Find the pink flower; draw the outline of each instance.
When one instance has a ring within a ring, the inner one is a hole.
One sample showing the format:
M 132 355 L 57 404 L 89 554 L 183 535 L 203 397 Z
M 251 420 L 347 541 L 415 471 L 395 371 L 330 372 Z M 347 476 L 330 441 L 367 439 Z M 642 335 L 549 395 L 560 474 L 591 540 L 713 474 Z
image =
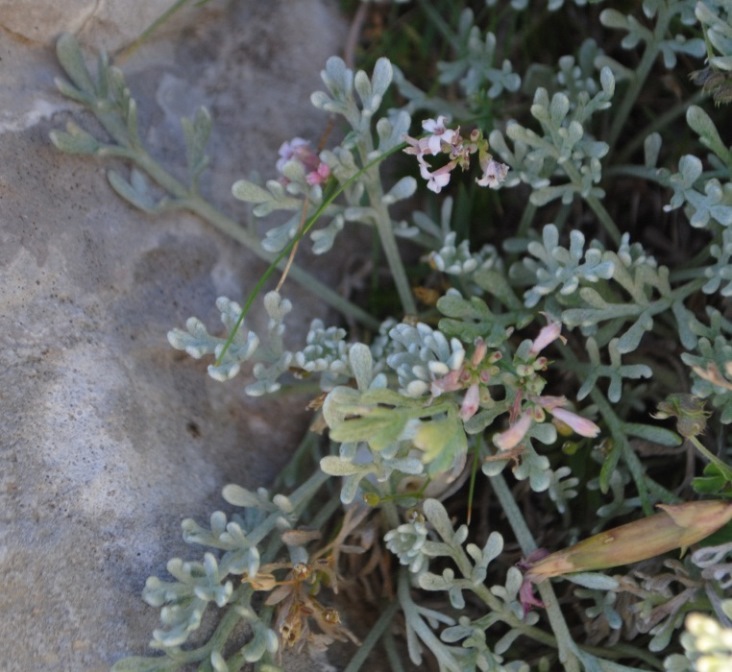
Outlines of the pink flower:
M 533 419 L 531 413 L 525 412 L 520 416 L 518 420 L 505 431 L 494 436 L 493 441 L 498 448 L 503 451 L 509 450 L 516 447 L 523 439 L 531 426 Z
M 549 411 L 555 418 L 570 427 L 573 431 L 582 436 L 590 438 L 594 438 L 598 436 L 600 432 L 600 428 L 595 423 L 588 419 L 564 408 L 556 408 Z
M 450 145 L 457 134 L 455 130 L 445 128 L 445 117 L 441 115 L 436 119 L 427 119 L 422 122 L 423 129 L 431 135 L 427 139 L 427 146 L 431 154 L 440 154 L 442 141 Z
M 330 175 L 330 169 L 328 165 L 322 162 L 317 167 L 317 169 L 307 174 L 306 180 L 309 185 L 313 186 L 322 184 L 326 182 Z
M 541 329 L 536 339 L 534 339 L 529 351 L 531 355 L 535 356 L 560 336 L 562 325 L 560 322 L 554 322 L 550 321 L 549 324 Z
M 307 184 L 312 186 L 324 184 L 330 176 L 330 169 L 310 147 L 310 143 L 302 138 L 297 137 L 282 144 L 278 151 L 280 157 L 276 164 L 277 170 L 282 174 L 288 162 L 298 162 L 306 173 L 305 178 Z M 283 176 L 280 180 L 286 185 L 289 180 Z
M 474 343 L 475 347 L 474 353 L 471 358 L 471 362 L 474 366 L 478 366 L 482 362 L 485 357 L 487 353 L 487 346 L 485 342 L 482 338 L 477 338 Z
M 408 154 L 415 155 L 419 158 L 428 152 L 429 148 L 428 144 L 429 140 L 428 138 L 421 138 L 417 139 L 407 135 L 405 138 L 405 142 L 409 145 L 403 151 Z
M 533 590 L 533 584 L 530 580 L 525 578 L 522 582 L 519 592 L 519 600 L 525 614 L 529 612 L 534 608 L 544 608 L 545 606 L 541 599 L 537 598 Z
M 484 172 L 482 177 L 476 179 L 477 184 L 481 186 L 487 186 L 495 190 L 504 181 L 510 166 L 496 161 L 491 158 L 485 164 L 481 166 Z
M 474 382 L 468 389 L 463 400 L 459 414 L 460 419 L 465 422 L 475 415 L 479 407 L 479 385 Z
M 433 397 L 437 397 L 446 392 L 456 391 L 462 389 L 463 385 L 460 379 L 463 372 L 462 368 L 451 371 L 443 377 L 431 383 L 431 393 Z
M 600 428 L 594 422 L 569 410 L 564 408 L 568 403 L 566 398 L 562 396 L 541 396 L 533 399 L 540 406 L 561 422 L 565 424 L 578 434 L 590 438 L 594 438 L 600 434 Z
M 309 147 L 310 142 L 300 137 L 296 137 L 282 144 L 278 151 L 280 158 L 276 164 L 276 169 L 281 173 L 286 163 L 294 158 L 302 160 L 301 157 L 303 153 L 312 153 Z

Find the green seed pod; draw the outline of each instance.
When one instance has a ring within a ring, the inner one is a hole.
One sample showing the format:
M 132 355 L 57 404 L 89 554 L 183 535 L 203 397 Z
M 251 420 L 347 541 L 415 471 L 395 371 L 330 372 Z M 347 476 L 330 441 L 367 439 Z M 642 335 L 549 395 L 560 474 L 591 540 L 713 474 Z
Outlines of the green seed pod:
M 732 519 L 732 502 L 718 501 L 702 501 L 673 505 L 659 505 L 660 513 L 599 533 L 568 548 L 551 554 L 530 566 L 526 574 L 527 578 L 536 583 L 552 577 L 570 573 L 602 570 L 645 560 L 678 548 L 683 552 L 690 546 L 700 541 L 720 528 Z

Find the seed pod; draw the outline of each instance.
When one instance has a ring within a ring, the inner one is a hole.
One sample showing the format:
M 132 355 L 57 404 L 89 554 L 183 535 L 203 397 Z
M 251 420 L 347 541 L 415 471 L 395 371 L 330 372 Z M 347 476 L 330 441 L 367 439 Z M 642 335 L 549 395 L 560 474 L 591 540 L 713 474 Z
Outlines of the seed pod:
M 683 552 L 690 546 L 700 541 L 720 528 L 732 519 L 732 502 L 718 501 L 701 501 L 674 505 L 659 505 L 660 513 L 599 533 L 568 548 L 551 554 L 529 566 L 526 577 L 535 583 L 554 577 L 569 573 L 601 570 L 642 561 L 678 548 Z

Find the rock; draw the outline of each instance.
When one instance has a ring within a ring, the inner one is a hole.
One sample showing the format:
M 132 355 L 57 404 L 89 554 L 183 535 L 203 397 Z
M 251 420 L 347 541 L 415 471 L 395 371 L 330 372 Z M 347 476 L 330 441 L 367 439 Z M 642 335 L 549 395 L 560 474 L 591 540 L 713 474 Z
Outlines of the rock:
M 213 509 L 226 508 L 219 491 L 229 481 L 253 488 L 270 482 L 295 446 L 308 422 L 301 399 L 250 399 L 243 394 L 243 378 L 221 385 L 205 376 L 205 364 L 170 349 L 165 334 L 195 314 L 214 330 L 218 324 L 214 301 L 222 293 L 240 301 L 266 267 L 240 246 L 193 216 L 149 217 L 120 201 L 104 176 L 110 165 L 91 158 L 60 154 L 49 142 L 49 133 L 72 119 L 82 128 L 97 129 L 92 118 L 54 91 L 52 80 L 61 73 L 52 47 L 60 31 L 72 31 L 89 50 L 124 48 L 172 2 L 155 0 L 136 4 L 77 0 L 1 0 L 0 14 L 4 37 L 0 47 L 0 191 L 2 308 L 0 312 L 2 429 L 0 595 L 4 672 L 47 670 L 69 672 L 106 670 L 123 655 L 143 655 L 160 614 L 139 596 L 147 575 L 164 576 L 169 557 L 200 558 L 201 551 L 180 541 L 180 521 L 187 516 L 205 523 Z M 231 184 L 254 168 L 271 177 L 279 143 L 296 135 L 318 138 L 328 120 L 309 106 L 309 92 L 320 87 L 319 72 L 328 56 L 338 52 L 344 29 L 333 7 L 320 0 L 241 0 L 236 3 L 211 2 L 202 9 L 189 8 L 122 64 L 141 109 L 141 126 L 154 154 L 175 171 L 185 163 L 178 117 L 205 103 L 214 117 L 213 170 L 205 188 L 223 208 L 243 220 L 247 211 L 230 196 Z M 312 318 L 326 313 L 318 299 L 290 283 L 285 293 L 297 307 L 290 322 L 302 334 Z M 331 286 L 338 284 L 339 269 L 333 258 L 316 267 Z
M 0 14 L 4 31 L 23 43 L 47 46 L 53 43 L 60 32 L 73 33 L 89 47 L 104 48 L 112 52 L 134 41 L 142 32 L 172 6 L 171 0 L 147 0 L 135 7 L 135 11 L 130 11 L 129 4 L 91 0 L 23 0 L 22 4 L 13 0 L 0 0 Z M 180 27 L 181 22 L 195 20 L 192 8 L 183 8 L 179 14 L 163 24 L 163 30 L 168 33 Z

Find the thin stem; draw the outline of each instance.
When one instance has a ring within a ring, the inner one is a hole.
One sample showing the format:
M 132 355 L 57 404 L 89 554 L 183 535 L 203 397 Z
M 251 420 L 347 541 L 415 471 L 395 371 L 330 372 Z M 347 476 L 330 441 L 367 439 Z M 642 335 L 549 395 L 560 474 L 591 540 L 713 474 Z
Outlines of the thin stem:
M 711 463 L 717 468 L 726 480 L 732 481 L 732 468 L 706 448 L 701 442 L 698 437 L 693 435 L 688 437 L 689 440 L 700 453 Z
M 405 672 L 399 651 L 398 651 L 394 637 L 391 631 L 387 631 L 382 640 L 389 663 L 391 672 Z
M 697 92 L 688 99 L 681 102 L 673 106 L 662 114 L 656 117 L 633 138 L 628 142 L 623 144 L 622 150 L 617 153 L 613 161 L 615 165 L 626 163 L 639 147 L 642 146 L 648 136 L 653 133 L 668 126 L 673 120 L 685 113 L 690 106 L 698 103 L 707 98 L 707 94 L 702 90 Z
M 377 643 L 387 630 L 396 614 L 399 608 L 399 602 L 393 599 L 385 608 L 354 656 L 351 659 L 343 672 L 358 672 Z
M 523 555 L 527 556 L 537 549 L 537 545 L 513 496 L 502 474 L 498 474 L 489 478 L 493 489 L 501 505 L 503 512 L 506 516 L 513 532 L 521 548 Z
M 430 650 L 437 659 L 441 669 L 446 669 L 455 672 L 461 672 L 460 668 L 456 666 L 457 662 L 453 656 L 448 654 L 443 643 L 437 637 L 430 627 L 424 622 L 419 612 L 419 608 L 411 598 L 409 572 L 406 567 L 400 567 L 399 571 L 397 592 L 399 604 L 404 614 L 406 623 Z M 412 660 L 417 664 L 421 661 Z
M 155 20 L 131 43 L 117 52 L 115 56 L 115 60 L 120 62 L 132 54 L 161 26 L 186 4 L 191 0 L 178 0 L 166 10 Z M 203 2 L 198 2 L 199 6 L 209 0 L 203 0 Z
M 547 615 L 556 638 L 560 661 L 564 664 L 566 672 L 579 672 L 580 666 L 576 653 L 577 649 L 576 645 L 572 639 L 550 582 L 546 581 L 537 586 L 546 608 Z M 536 549 L 536 543 L 514 498 L 502 474 L 498 474 L 489 478 L 494 491 L 524 554 L 527 555 Z
M 620 244 L 621 240 L 621 233 L 614 221 L 599 199 L 595 196 L 588 194 L 584 199 L 593 211 L 608 235 L 616 246 Z M 574 185 L 578 186 L 582 184 L 582 179 L 576 167 L 569 162 L 565 162 L 563 169 Z
M 447 25 L 444 19 L 432 5 L 433 4 L 432 0 L 419 0 L 419 3 L 422 9 L 431 21 L 433 24 L 455 51 L 458 51 L 460 47 L 458 37 Z
M 366 169 L 364 175 L 366 188 L 370 204 L 375 214 L 375 226 L 403 308 L 406 315 L 417 315 L 416 305 L 393 230 L 392 221 L 387 208 L 383 201 L 383 192 L 377 164 Z M 362 159 L 366 164 L 366 159 L 373 147 L 367 146 L 362 153 Z M 372 144 L 369 138 L 368 145 Z
M 654 31 L 652 41 L 648 43 L 638 66 L 635 70 L 634 77 L 631 82 L 620 105 L 616 109 L 616 114 L 606 141 L 610 147 L 614 148 L 630 113 L 642 89 L 659 52 L 659 45 L 665 34 L 669 24 L 671 16 L 663 4 L 659 2 L 658 17 Z
M 614 441 L 620 446 L 621 454 L 629 470 L 638 491 L 640 501 L 645 514 L 649 515 L 652 511 L 649 495 L 647 479 L 644 468 L 637 455 L 632 449 L 627 439 L 622 423 L 600 390 L 595 386 L 590 393 L 591 398 L 597 406 L 611 432 Z
M 384 202 L 384 194 L 379 171 L 380 159 L 368 160 L 376 153 L 371 132 L 363 132 L 358 147 L 363 169 L 363 176 L 369 203 L 374 212 L 376 229 L 404 311 L 405 315 L 417 315 L 416 305 L 393 230 L 393 224 L 387 207 Z M 398 147 L 391 151 L 396 151 Z
M 664 670 L 663 663 L 659 661 L 657 657 L 646 649 L 628 644 L 616 643 L 610 648 L 581 645 L 581 650 L 596 656 L 605 656 L 609 658 L 623 658 L 630 659 L 637 658 L 645 663 L 655 669 Z M 605 661 L 600 660 L 600 665 L 603 670 L 630 670 L 637 672 L 637 668 L 631 668 L 615 663 L 611 660 Z
M 320 451 L 316 452 L 318 446 L 318 442 L 322 440 L 322 437 L 313 431 L 307 431 L 295 450 L 292 454 L 284 468 L 279 472 L 272 484 L 272 490 L 277 491 L 284 489 L 290 489 L 300 482 L 302 474 L 314 468 L 319 468 L 318 466 Z M 313 394 L 313 396 L 321 391 L 318 385 L 318 392 Z
M 528 201 L 523 213 L 517 229 L 517 237 L 522 238 L 526 237 L 530 229 L 537 210 L 537 207 Z
M 381 501 L 380 508 L 386 521 L 388 529 L 395 529 L 400 525 L 398 510 L 394 502 L 388 496 L 384 496 Z M 389 495 L 392 493 L 385 493 Z
M 615 245 L 619 245 L 622 238 L 620 231 L 610 214 L 597 196 L 590 195 L 585 198 L 585 200 L 597 217 L 608 235 Z
M 571 213 L 572 207 L 572 203 L 565 204 L 564 202 L 560 207 L 554 219 L 554 224 L 560 232 L 564 230 L 563 229 L 567 219 Z

